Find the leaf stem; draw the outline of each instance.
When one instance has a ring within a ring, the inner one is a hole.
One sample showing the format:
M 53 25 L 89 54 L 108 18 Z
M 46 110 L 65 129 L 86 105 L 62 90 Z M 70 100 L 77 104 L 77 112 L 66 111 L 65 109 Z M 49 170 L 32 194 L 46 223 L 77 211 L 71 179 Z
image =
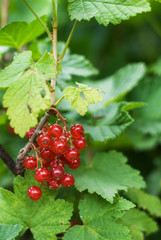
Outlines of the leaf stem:
M 43 27 L 47 33 L 50 39 L 52 40 L 52 35 L 49 29 L 48 28 L 41 19 L 34 11 L 30 5 L 25 1 L 27 0 L 23 0 L 26 5 L 37 19 Z
M 55 108 L 64 98 L 64 96 L 63 96 L 59 99 L 58 99 L 54 106 Z
M 55 94 L 55 90 L 57 74 L 58 61 L 57 58 L 57 29 L 58 25 L 57 12 L 58 0 L 52 0 L 53 12 L 54 17 L 53 28 L 53 36 L 52 40 L 53 52 L 53 56 L 56 63 L 55 67 L 56 71 L 56 73 L 53 79 L 51 79 L 51 85 L 52 89 L 51 94 L 51 106 L 54 106 L 56 101 Z
M 69 36 L 66 43 L 62 53 L 58 61 L 60 65 L 60 63 L 61 63 L 63 59 L 67 49 L 69 45 L 74 32 L 77 24 L 77 23 L 76 19 L 75 22 Z

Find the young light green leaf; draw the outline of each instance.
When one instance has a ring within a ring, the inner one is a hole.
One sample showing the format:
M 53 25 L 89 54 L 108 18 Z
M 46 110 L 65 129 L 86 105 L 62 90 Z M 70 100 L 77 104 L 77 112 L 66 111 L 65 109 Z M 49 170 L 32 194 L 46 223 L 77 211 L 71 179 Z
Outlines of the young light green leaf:
M 83 225 L 78 226 L 75 226 L 68 230 L 63 239 L 66 240 L 76 239 L 83 240 L 87 239 L 92 240 L 100 239 L 113 240 L 119 239 L 120 240 L 131 240 L 131 236 L 130 236 L 128 228 L 125 227 L 115 222 L 117 218 L 124 214 L 125 211 L 131 208 L 134 208 L 132 204 L 126 200 L 122 198 L 117 198 L 113 204 L 107 203 L 107 202 L 96 195 L 85 195 L 84 200 L 81 200 L 79 206 L 80 213 L 80 217 L 83 223 Z
M 150 234 L 157 231 L 158 229 L 157 223 L 144 212 L 141 211 L 137 209 L 131 209 L 124 214 L 120 220 L 120 223 L 124 224 L 125 226 L 129 227 L 130 230 L 131 228 L 131 232 L 133 236 L 133 239 L 136 239 L 136 233 L 138 237 L 138 233 L 140 235 L 140 239 L 138 238 L 137 240 L 142 240 L 142 235 L 141 233 L 145 232 L 146 234 Z
M 95 17 L 95 18 L 99 24 L 104 24 L 106 27 L 110 22 L 114 24 L 119 24 L 122 20 L 126 20 L 133 16 L 134 16 L 139 13 L 146 12 L 150 11 L 150 4 L 145 0 L 118 0 L 120 1 L 112 0 L 98 0 L 100 1 L 94 0 L 68 0 L 69 5 L 68 8 L 69 14 L 71 18 L 71 20 L 76 19 L 79 21 L 84 20 L 88 20 L 88 22 L 91 18 Z
M 35 202 L 29 199 L 26 192 L 29 187 L 36 184 L 36 182 L 33 177 L 34 174 L 28 173 L 25 178 L 18 176 L 15 181 L 14 190 L 15 188 L 15 194 L 7 190 L 0 188 L 0 212 L 1 210 L 0 219 L 0 223 L 7 224 L 21 224 L 23 227 L 23 233 L 29 228 L 33 234 L 35 240 L 42 240 L 57 239 L 55 235 L 64 232 L 70 225 L 68 221 L 71 217 L 72 213 L 72 204 L 64 201 L 65 200 L 55 200 L 55 192 L 47 189 L 43 192 L 42 198 L 39 201 Z
M 161 217 L 161 203 L 160 199 L 156 196 L 151 195 L 141 190 L 137 189 L 129 189 L 127 194 L 128 196 L 131 200 L 132 201 L 138 205 L 138 207 L 148 211 L 151 215 L 157 217 Z
M 22 229 L 22 226 L 19 224 L 14 225 L 0 224 L 0 239 L 3 240 L 14 240 L 17 235 L 19 234 Z
M 19 53 L 19 54 L 16 53 L 13 59 L 13 62 L 7 67 L 3 70 L 0 71 L 0 88 L 6 88 L 10 86 L 10 84 L 14 83 L 18 78 L 20 78 L 24 70 L 28 68 L 32 63 L 33 62 L 32 57 L 32 52 L 30 51 L 24 51 L 23 53 Z
M 132 168 L 127 164 L 126 165 L 127 160 L 122 154 L 114 151 L 111 151 L 107 153 L 97 153 L 92 162 L 91 166 L 87 166 L 86 161 L 82 162 L 80 167 L 74 171 L 70 170 L 71 174 L 75 176 L 75 184 L 76 188 L 80 191 L 88 190 L 91 193 L 95 192 L 100 195 L 108 201 L 112 202 L 115 196 L 118 191 L 123 190 L 127 191 L 128 188 L 132 186 L 136 188 L 145 188 L 145 183 L 140 175 L 138 171 Z
M 13 83 L 11 79 L 7 78 L 6 69 L 1 72 L 2 76 L 4 75 L 6 80 L 6 84 L 5 86 L 9 87 L 6 92 L 3 99 L 3 103 L 4 107 L 8 108 L 7 113 L 8 116 L 11 120 L 11 124 L 14 128 L 16 133 L 23 137 L 30 127 L 35 126 L 37 122 L 37 118 L 41 110 L 47 110 L 50 106 L 50 92 L 45 80 L 51 79 L 55 75 L 56 71 L 54 67 L 56 63 L 49 53 L 46 52 L 38 62 L 30 64 L 27 70 L 27 63 L 25 70 L 24 67 L 20 69 L 21 71 L 19 75 L 15 77 Z M 10 68 L 14 73 L 13 64 Z M 20 63 L 18 60 L 17 62 L 18 66 Z M 15 60 L 21 59 L 20 57 Z M 28 56 L 30 52 L 29 50 Z
M 9 24 L 0 30 L 0 46 L 5 46 L 12 47 L 18 49 L 19 49 L 25 44 L 32 41 L 32 40 L 41 35 L 45 31 L 44 29 L 38 20 L 37 19 L 28 24 L 29 23 L 24 22 L 13 22 Z M 47 22 L 47 18 L 48 17 L 45 16 L 41 17 L 41 19 L 45 24 Z
M 71 105 L 73 110 L 76 110 L 79 114 L 83 116 L 86 114 L 88 107 L 89 104 L 93 104 L 97 102 L 99 102 L 103 100 L 103 98 L 100 94 L 99 91 L 101 90 L 97 89 L 93 89 L 89 87 L 90 86 L 84 84 L 76 83 L 78 87 L 79 88 L 73 87 L 69 87 L 65 88 L 63 92 L 64 92 L 64 96 L 67 101 L 71 101 L 72 103 Z M 84 98 L 81 98 L 83 97 L 79 94 L 83 94 L 84 96 Z

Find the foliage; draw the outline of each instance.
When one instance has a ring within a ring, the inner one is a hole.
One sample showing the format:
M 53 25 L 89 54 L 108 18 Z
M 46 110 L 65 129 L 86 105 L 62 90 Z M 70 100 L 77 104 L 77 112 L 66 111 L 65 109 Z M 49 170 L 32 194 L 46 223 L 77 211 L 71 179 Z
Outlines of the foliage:
M 53 50 L 56 43 L 48 38 L 44 28 L 40 23 L 41 19 L 51 32 L 52 30 L 53 19 L 51 1 L 37 0 L 27 2 L 40 18 L 35 20 L 24 4 L 11 0 L 8 12 L 8 24 L 0 29 L 0 64 L 2 68 L 0 72 L 0 142 L 15 161 L 19 151 L 28 141 L 23 138 L 30 127 L 36 126 L 41 118 L 51 105 L 51 82 L 57 76 L 56 95 L 56 108 L 72 123 L 77 122 L 82 124 L 86 133 L 87 149 L 82 151 L 80 168 L 75 170 L 67 169 L 75 178 L 75 187 L 70 189 L 48 190 L 42 184 L 41 189 L 45 189 L 43 196 L 39 201 L 35 202 L 28 199 L 26 192 L 29 186 L 36 185 L 32 172 L 26 172 L 25 177 L 16 176 L 13 188 L 13 177 L 1 159 L 0 176 L 1 180 L 0 197 L 0 239 L 16 239 L 23 238 L 27 231 L 31 240 L 69 239 L 88 240 L 100 239 L 115 240 L 158 240 L 160 236 L 161 203 L 160 198 L 161 189 L 160 185 L 161 173 L 160 154 L 161 132 L 161 113 L 160 109 L 161 93 L 161 71 L 160 24 L 160 1 L 134 0 L 117 1 L 100 0 L 96 1 L 88 0 L 78 0 L 58 1 L 58 36 L 61 41 L 57 43 L 58 61 L 53 58 Z M 71 27 L 70 20 L 78 21 L 76 31 L 69 49 L 66 43 L 66 39 Z M 8 131 L 8 122 L 14 128 L 16 135 L 11 135 Z M 72 220 L 77 222 L 75 226 L 69 227 Z M 63 60 L 61 58 L 65 47 L 66 51 Z M 82 20 L 92 21 L 90 23 Z

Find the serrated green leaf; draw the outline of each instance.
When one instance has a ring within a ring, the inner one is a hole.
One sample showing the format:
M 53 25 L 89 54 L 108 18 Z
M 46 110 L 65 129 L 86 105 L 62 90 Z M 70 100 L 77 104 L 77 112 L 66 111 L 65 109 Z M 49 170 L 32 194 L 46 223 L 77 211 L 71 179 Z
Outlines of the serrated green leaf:
M 121 103 L 115 103 L 108 105 L 108 106 L 101 109 L 93 114 L 93 120 L 91 124 L 91 118 L 84 123 L 85 132 L 90 135 L 90 136 L 94 142 L 95 141 L 105 142 L 111 139 L 114 139 L 120 135 L 133 121 L 133 120 L 127 111 L 123 109 L 127 107 L 128 103 L 124 102 L 119 102 Z M 135 106 L 137 105 L 133 105 L 133 107 Z
M 161 110 L 159 104 L 158 104 L 161 100 L 161 82 L 159 77 L 155 77 L 153 78 L 147 78 L 142 81 L 134 91 L 130 94 L 130 99 L 133 101 L 137 101 L 139 98 L 139 101 L 145 102 L 148 104 L 147 105 L 140 109 L 135 110 L 133 113 L 134 119 L 135 117 L 135 122 L 133 126 L 134 131 L 139 131 L 143 135 L 148 134 L 152 136 L 158 136 L 161 132 Z
M 144 212 L 141 211 L 137 209 L 132 209 L 128 211 L 122 216 L 120 222 L 131 229 L 132 231 L 132 233 L 137 234 L 133 231 L 141 232 L 139 233 L 145 232 L 146 234 L 150 234 L 157 231 L 158 229 L 157 223 Z M 134 237 L 133 239 L 135 239 Z
M 6 86 L 9 87 L 6 92 L 3 99 L 3 103 L 4 107 L 8 108 L 7 113 L 8 116 L 11 120 L 11 124 L 14 128 L 16 133 L 23 137 L 30 127 L 37 125 L 37 118 L 41 110 L 45 110 L 49 108 L 51 103 L 50 102 L 50 92 L 48 87 L 45 81 L 55 76 L 56 71 L 54 67 L 56 63 L 49 53 L 46 52 L 38 62 L 30 64 L 29 68 L 23 68 L 18 76 L 17 75 L 12 83 L 12 79 L 7 78 L 6 69 L 4 69 L 1 73 L 6 79 Z M 16 58 L 17 64 L 20 64 L 19 60 L 24 56 L 18 55 L 18 58 Z M 31 51 L 27 51 L 27 56 L 31 56 Z M 14 72 L 13 66 L 10 66 L 11 72 Z
M 24 22 L 13 22 L 9 24 L 0 30 L 0 46 L 5 46 L 12 47 L 18 49 L 19 49 L 25 44 L 32 41 L 34 39 L 42 34 L 45 30 L 37 19 L 28 24 L 29 23 Z M 48 17 L 44 16 L 40 18 L 42 19 L 41 20 L 46 23 Z
M 97 89 L 93 89 L 89 87 L 90 86 L 84 84 L 76 83 L 78 87 L 78 88 L 73 87 L 69 87 L 65 88 L 63 92 L 64 92 L 64 96 L 67 101 L 71 101 L 72 103 L 71 105 L 73 110 L 76 110 L 79 114 L 83 116 L 86 114 L 88 107 L 89 104 L 93 104 L 97 102 L 99 102 L 103 100 L 103 98 L 100 94 L 99 91 L 101 90 Z M 79 94 L 83 94 L 84 95 L 84 99 L 81 95 Z
M 146 72 L 146 68 L 145 64 L 141 63 L 136 63 L 138 64 L 130 64 L 124 67 L 119 70 L 113 75 L 102 80 L 97 81 L 97 87 L 102 89 L 105 90 L 105 94 L 103 102 L 106 105 L 111 104 L 109 103 L 117 101 L 119 100 L 135 87 L 143 77 L 144 76 Z M 92 88 L 94 86 L 96 86 L 91 84 Z M 138 101 L 140 102 L 141 100 L 139 99 Z
M 33 177 L 33 174 L 27 173 L 25 179 L 19 176 L 15 179 L 15 183 L 14 187 L 15 191 L 15 194 L 7 190 L 0 188 L 0 212 L 1 210 L 0 219 L 0 223 L 7 224 L 21 224 L 23 227 L 23 232 L 25 232 L 29 227 L 34 236 L 34 239 L 39 240 L 44 240 L 57 239 L 55 235 L 63 232 L 70 226 L 68 221 L 71 217 L 72 213 L 72 204 L 64 201 L 64 200 L 55 200 L 55 192 L 50 190 L 43 190 L 43 194 L 40 200 L 35 202 L 29 199 L 26 192 L 29 187 L 36 184 L 36 182 Z
M 125 227 L 115 222 L 115 221 L 119 216 L 124 214 L 124 210 L 125 211 L 133 207 L 131 203 L 126 200 L 121 198 L 117 198 L 113 204 L 108 203 L 104 200 L 100 198 L 96 195 L 86 195 L 84 199 L 80 201 L 79 207 L 80 213 L 80 217 L 84 225 L 80 226 L 75 226 L 68 230 L 63 239 L 66 240 L 76 239 L 83 240 L 89 239 L 90 240 L 98 239 L 103 240 L 103 239 L 112 240 L 131 240 L 130 233 L 129 235 L 129 230 Z
M 0 239 L 3 240 L 14 240 L 17 235 L 19 234 L 22 229 L 22 226 L 19 224 L 14 225 L 0 224 Z
M 145 0 L 118 0 L 120 1 L 114 0 L 68 0 L 69 5 L 68 9 L 71 20 L 76 19 L 79 21 L 84 20 L 88 20 L 88 22 L 91 18 L 95 17 L 98 23 L 107 26 L 110 22 L 114 24 L 119 24 L 122 20 L 126 20 L 133 16 L 134 16 L 139 13 L 146 12 L 150 11 L 150 4 Z
M 107 153 L 100 153 L 96 154 L 96 155 L 92 161 L 91 166 L 87 166 L 86 162 L 82 162 L 80 168 L 73 171 L 69 170 L 75 178 L 75 187 L 80 191 L 88 190 L 91 193 L 95 192 L 100 195 L 108 201 L 112 202 L 117 192 L 124 189 L 126 192 L 129 187 L 141 188 L 145 188 L 145 183 L 140 175 L 138 171 L 132 168 L 127 164 L 126 165 L 127 159 L 122 154 L 114 151 L 111 151 Z
M 127 194 L 128 196 L 131 200 L 132 201 L 138 205 L 138 207 L 148 211 L 150 214 L 156 217 L 161 217 L 161 202 L 159 198 L 155 196 L 149 194 L 141 190 L 135 189 L 129 189 Z
M 13 59 L 13 62 L 7 67 L 5 69 L 0 71 L 0 88 L 6 88 L 10 86 L 10 84 L 12 84 L 20 77 L 21 77 L 23 71 L 31 65 L 33 61 L 32 58 L 32 52 L 30 51 L 24 51 L 23 53 L 19 53 L 19 54 L 16 53 Z
M 72 76 L 72 75 L 84 77 L 88 77 L 93 75 L 97 75 L 98 74 L 98 70 L 91 64 L 89 60 L 87 60 L 84 56 L 76 54 L 71 54 L 69 48 L 68 48 L 63 59 L 62 64 L 61 62 L 62 69 L 60 72 L 60 74 L 58 76 L 58 82 L 59 84 L 59 80 L 71 80 Z M 58 45 L 58 53 L 61 54 L 65 46 L 65 43 L 59 42 Z

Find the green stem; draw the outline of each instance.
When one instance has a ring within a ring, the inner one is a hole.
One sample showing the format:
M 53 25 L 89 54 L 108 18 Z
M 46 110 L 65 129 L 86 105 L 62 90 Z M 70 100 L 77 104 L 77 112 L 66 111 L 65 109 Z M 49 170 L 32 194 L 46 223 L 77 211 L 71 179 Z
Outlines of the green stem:
M 50 39 L 52 40 L 52 35 L 50 31 L 46 25 L 45 25 L 41 19 L 34 11 L 31 7 L 26 1 L 27 0 L 23 0 L 26 5 L 37 19 L 46 31 Z
M 55 96 L 55 90 L 57 74 L 58 61 L 57 56 L 57 31 L 58 23 L 57 14 L 58 0 L 52 0 L 53 10 L 54 19 L 53 26 L 53 36 L 52 40 L 53 52 L 53 56 L 56 64 L 55 69 L 56 69 L 56 73 L 54 77 L 51 81 L 51 86 L 53 90 L 52 89 L 51 96 L 51 106 L 55 106 L 56 99 Z
M 64 96 L 63 96 L 59 99 L 58 99 L 54 106 L 55 108 L 64 98 Z
M 61 63 L 63 59 L 67 49 L 69 45 L 74 32 L 77 24 L 77 21 L 75 21 L 75 22 L 72 29 L 70 34 L 68 38 L 63 51 L 59 59 L 59 63 Z

